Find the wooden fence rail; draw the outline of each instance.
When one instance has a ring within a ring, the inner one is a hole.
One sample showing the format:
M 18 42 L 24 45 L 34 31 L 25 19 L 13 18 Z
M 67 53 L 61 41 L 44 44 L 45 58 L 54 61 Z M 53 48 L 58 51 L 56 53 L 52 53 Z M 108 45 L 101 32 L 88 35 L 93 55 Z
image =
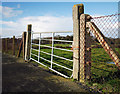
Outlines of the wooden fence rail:
M 23 57 L 24 60 L 25 50 L 25 44 L 26 36 L 26 32 L 23 32 L 23 34 L 21 38 L 17 38 L 14 36 L 11 38 L 2 38 L 2 52 L 5 53 L 3 52 L 11 54 L 17 57 L 20 57 L 21 53 L 22 52 L 23 54 L 22 53 Z M 23 46 L 22 47 L 22 45 L 23 45 Z M 23 50 L 23 53 L 22 51 Z
M 91 17 L 89 15 L 85 14 L 84 13 L 84 8 L 83 4 L 78 4 L 73 6 L 73 40 L 73 79 L 76 79 L 80 81 L 81 82 L 85 82 L 86 80 L 91 78 L 91 41 L 90 32 L 86 30 L 90 29 L 92 33 L 96 38 L 101 45 L 109 55 L 118 67 L 120 68 L 120 58 L 117 54 L 117 53 L 113 47 L 106 41 L 104 35 L 102 33 L 95 24 L 90 21 Z M 8 50 L 12 50 L 12 54 L 15 55 L 16 51 L 16 49 L 18 49 L 17 54 L 18 52 L 17 57 L 20 57 L 20 54 L 23 49 L 23 59 L 27 61 L 31 60 L 30 59 L 30 58 L 31 36 L 32 26 L 30 23 L 27 28 L 27 32 L 23 32 L 22 38 L 19 41 L 20 42 L 15 42 L 18 41 L 13 35 L 12 41 L 11 43 L 11 39 L 7 38 L 4 39 L 3 46 L 3 51 L 8 52 L 10 51 Z M 19 48 L 18 46 L 19 43 Z M 9 48 L 11 47 L 12 49 Z

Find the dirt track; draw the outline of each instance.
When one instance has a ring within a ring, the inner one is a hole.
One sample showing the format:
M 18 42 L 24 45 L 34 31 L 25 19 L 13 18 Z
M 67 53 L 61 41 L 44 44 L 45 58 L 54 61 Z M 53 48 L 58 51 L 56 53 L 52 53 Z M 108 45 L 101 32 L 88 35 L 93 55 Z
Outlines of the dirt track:
M 2 58 L 2 83 L 3 81 L 2 87 L 2 91 L 5 92 L 89 92 L 80 87 L 81 86 L 71 81 L 73 80 L 70 79 L 66 79 L 62 77 L 55 75 L 47 70 L 39 67 L 35 67 L 34 65 L 30 63 L 26 63 L 21 60 L 14 58 L 16 57 L 11 57 L 7 55 L 3 55 Z

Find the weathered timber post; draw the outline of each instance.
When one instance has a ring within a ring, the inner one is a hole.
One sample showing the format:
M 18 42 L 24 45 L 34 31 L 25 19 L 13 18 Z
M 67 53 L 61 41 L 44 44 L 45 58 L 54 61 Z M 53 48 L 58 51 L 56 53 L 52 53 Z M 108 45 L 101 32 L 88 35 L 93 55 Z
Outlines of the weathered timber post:
M 2 51 L 5 52 L 6 50 L 6 39 L 3 38 L 2 41 Z
M 25 50 L 26 38 L 26 32 L 23 32 L 22 36 L 23 44 L 23 59 L 25 59 Z
M 17 53 L 17 58 L 20 57 L 21 52 L 22 48 L 23 41 L 22 39 L 19 46 L 18 55 Z
M 5 45 L 6 51 L 7 53 L 8 49 L 8 38 L 5 39 L 6 47 Z
M 4 45 L 5 41 L 4 43 L 4 39 L 2 39 L 2 52 L 4 52 L 4 47 L 5 49 Z
M 83 14 L 80 16 L 80 82 L 83 82 L 84 83 L 86 79 L 90 79 L 90 74 L 91 60 L 91 51 L 90 46 L 91 48 L 90 38 L 90 34 L 88 30 L 88 33 L 86 28 L 87 16 L 89 15 Z
M 79 80 L 79 68 L 80 56 L 79 52 L 80 44 L 80 24 L 79 26 L 80 22 L 80 15 L 84 13 L 84 8 L 83 4 L 76 4 L 78 5 L 74 5 L 73 8 L 73 36 L 74 34 L 73 39 L 73 79 Z
M 31 43 L 31 37 L 32 25 L 30 23 L 27 28 L 26 38 L 26 42 L 25 53 L 25 60 L 28 61 L 29 61 L 30 57 L 30 53 Z
M 13 46 L 12 44 L 13 51 L 13 55 L 15 55 L 15 36 L 13 36 Z

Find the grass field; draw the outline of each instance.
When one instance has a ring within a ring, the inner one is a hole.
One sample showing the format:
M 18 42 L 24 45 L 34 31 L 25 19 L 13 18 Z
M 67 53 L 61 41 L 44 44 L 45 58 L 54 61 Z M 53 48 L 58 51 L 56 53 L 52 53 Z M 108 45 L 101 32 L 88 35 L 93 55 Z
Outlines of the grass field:
M 118 68 L 113 64 L 109 64 L 106 62 L 112 62 L 112 61 L 109 56 L 104 50 L 103 48 L 94 48 L 93 47 L 91 56 L 92 61 L 91 74 L 92 74 L 91 79 L 91 81 L 87 81 L 86 83 L 88 86 L 97 88 L 104 92 L 120 92 L 119 87 L 120 89 L 120 70 L 118 70 Z M 59 56 L 67 58 L 72 60 L 73 58 L 73 53 L 71 52 L 63 51 L 54 49 L 54 54 Z M 74 62 L 64 60 L 54 57 L 53 59 L 53 63 L 54 62 L 61 65 L 65 66 L 72 69 L 73 63 Z M 54 69 L 68 76 L 71 76 L 72 72 L 65 69 L 57 66 L 53 64 L 53 69 Z M 40 53 L 40 56 L 43 57 L 48 60 L 51 60 L 51 56 L 49 55 L 43 54 L 45 53 Z M 41 51 L 48 52 L 46 53 L 51 53 L 51 49 L 47 48 L 41 47 Z M 68 47 L 71 44 L 55 44 L 54 46 Z M 40 59 L 40 63 L 41 62 L 46 65 L 50 67 L 50 62 L 46 62 L 45 60 Z M 33 50 L 32 49 L 32 53 L 33 53 L 37 55 L 38 55 L 38 52 Z M 38 58 L 32 55 L 32 59 L 33 58 L 37 60 Z M 116 48 L 116 49 L 119 53 L 120 55 L 120 52 L 117 50 L 120 50 L 120 48 Z M 46 45 L 50 46 L 52 45 L 48 44 Z M 64 48 L 67 49 L 71 49 L 69 48 Z
M 93 48 L 91 52 L 93 53 L 91 55 L 92 59 L 91 57 L 92 62 L 91 67 L 91 79 L 90 81 L 86 81 L 86 85 L 90 86 L 88 87 L 96 88 L 104 92 L 120 92 L 120 70 L 118 70 L 118 68 L 113 64 L 109 64 L 106 62 L 112 62 L 112 61 L 109 56 L 104 50 L 103 48 Z M 53 62 L 57 63 L 58 64 L 62 65 L 71 69 L 73 68 L 73 62 L 57 58 L 58 57 L 53 57 Z M 54 49 L 54 55 L 56 55 L 67 58 L 72 60 L 73 58 L 73 53 L 71 52 L 63 51 Z M 72 72 L 60 67 L 53 64 L 53 69 L 54 69 L 68 76 L 71 76 Z M 69 49 L 69 50 L 72 48 L 66 48 L 70 46 L 70 44 L 54 44 L 55 47 L 61 47 L 65 49 Z M 40 56 L 45 58 L 46 59 L 51 61 L 51 56 L 49 55 L 43 54 L 45 53 L 40 53 Z M 49 48 L 41 47 L 41 51 L 43 51 L 51 54 L 51 49 Z M 51 63 L 44 60 L 40 59 L 40 62 L 50 67 Z M 38 51 L 32 50 L 32 53 L 38 55 Z M 12 53 L 11 49 L 10 51 L 9 49 L 7 53 L 11 55 Z M 116 51 L 120 53 L 120 48 L 116 48 Z M 38 58 L 32 55 L 32 59 L 33 58 L 37 60 Z M 34 45 L 33 44 L 33 48 L 38 49 L 38 47 Z M 17 56 L 18 51 L 16 48 L 16 53 L 15 53 Z M 47 46 L 51 46 L 51 44 L 46 44 Z M 21 55 L 22 57 L 22 52 Z
M 55 49 L 54 48 L 54 53 L 53 51 L 54 55 L 55 55 L 66 58 L 72 60 L 73 58 L 73 52 L 63 51 Z M 61 65 L 66 67 L 72 69 L 73 62 L 65 60 L 55 57 L 53 57 L 53 62 L 54 62 Z M 72 72 L 67 70 L 67 69 L 62 68 L 54 64 L 53 65 L 53 69 L 54 69 L 68 76 L 71 76 L 72 74 Z M 51 55 L 47 55 L 44 53 L 40 53 L 40 56 L 46 59 L 51 61 Z M 51 54 L 51 49 L 47 48 L 41 47 L 41 51 L 43 51 Z M 51 64 L 51 63 L 46 61 L 42 59 L 40 59 L 40 62 L 48 66 L 49 68 Z M 36 55 L 38 55 L 38 51 L 32 50 L 32 53 Z M 53 45 L 56 46 L 61 46 L 62 45 L 62 47 L 64 47 L 66 46 L 62 44 L 59 45 L 57 44 Z M 32 55 L 32 59 L 33 58 L 37 60 L 38 58 L 37 57 Z M 49 44 L 46 46 L 51 46 Z M 68 44 L 67 46 L 69 46 Z M 70 48 L 69 49 L 70 51 Z

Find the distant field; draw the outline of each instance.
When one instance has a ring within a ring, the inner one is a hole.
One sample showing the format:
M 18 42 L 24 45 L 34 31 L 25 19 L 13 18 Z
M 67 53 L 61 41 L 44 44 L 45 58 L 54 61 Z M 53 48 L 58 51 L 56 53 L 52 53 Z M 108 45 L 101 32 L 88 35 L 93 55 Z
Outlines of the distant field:
M 98 88 L 104 91 L 105 92 L 111 91 L 111 92 L 115 91 L 120 92 L 119 87 L 120 89 L 120 72 L 114 64 L 109 64 L 106 62 L 112 62 L 112 61 L 109 56 L 104 50 L 103 48 L 93 48 L 92 50 L 92 54 L 91 58 L 92 56 L 92 65 L 91 69 L 92 77 L 91 75 L 92 80 L 87 82 L 86 84 L 89 86 L 93 86 L 94 85 Z M 73 58 L 73 53 L 71 52 L 63 51 L 54 49 L 54 54 L 59 56 L 67 58 L 72 60 Z M 73 63 L 74 62 L 64 60 L 54 57 L 53 60 L 53 62 L 60 64 L 72 69 Z M 53 65 L 53 69 L 54 69 L 63 73 L 69 76 L 71 76 L 72 72 L 71 72 L 67 70 L 62 68 L 55 65 Z M 54 44 L 55 48 L 57 46 L 66 47 L 64 48 L 66 49 L 70 49 L 70 48 L 65 48 L 67 47 L 71 45 L 69 44 Z M 46 59 L 51 60 L 51 56 L 49 55 L 43 54 L 45 53 L 40 53 L 40 56 L 45 58 Z M 48 52 L 46 53 L 51 53 L 51 49 L 47 48 L 41 47 L 41 51 Z M 50 63 L 45 61 L 41 59 L 40 58 L 40 62 L 41 62 L 46 65 L 50 67 Z M 32 53 L 36 54 L 37 56 L 38 54 L 38 52 L 33 50 L 32 49 Z M 118 51 L 120 55 L 120 51 L 117 50 L 120 50 L 120 48 L 116 48 L 116 51 Z M 37 60 L 38 58 L 32 55 L 32 59 L 33 58 Z M 52 45 L 48 44 L 46 45 L 50 46 Z M 37 46 L 32 45 L 35 47 Z

